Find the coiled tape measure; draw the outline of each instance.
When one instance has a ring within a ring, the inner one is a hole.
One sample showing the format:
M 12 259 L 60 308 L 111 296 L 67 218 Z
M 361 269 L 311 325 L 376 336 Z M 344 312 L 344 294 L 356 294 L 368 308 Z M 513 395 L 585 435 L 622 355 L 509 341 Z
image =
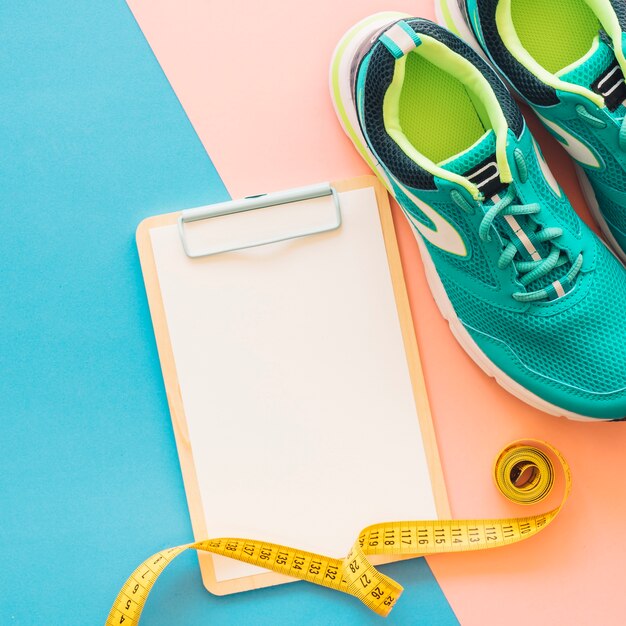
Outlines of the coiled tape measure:
M 209 539 L 160 551 L 145 561 L 132 573 L 117 596 L 106 622 L 106 626 L 138 625 L 142 610 L 152 587 L 162 572 L 173 559 L 187 549 L 204 551 L 246 562 L 282 574 L 301 579 L 355 596 L 378 615 L 387 616 L 403 591 L 403 587 L 376 569 L 368 560 L 369 555 L 421 556 L 440 553 L 469 551 L 499 547 L 532 537 L 553 521 L 567 500 L 571 487 L 571 475 L 566 461 L 556 449 L 543 441 L 519 441 L 511 444 L 501 452 L 495 463 L 494 474 L 496 484 L 504 496 L 517 504 L 537 504 L 551 492 L 556 475 L 550 455 L 560 463 L 564 473 L 564 494 L 558 506 L 543 514 L 509 519 L 412 521 L 375 524 L 363 529 L 346 558 L 337 559 L 276 544 L 240 538 Z

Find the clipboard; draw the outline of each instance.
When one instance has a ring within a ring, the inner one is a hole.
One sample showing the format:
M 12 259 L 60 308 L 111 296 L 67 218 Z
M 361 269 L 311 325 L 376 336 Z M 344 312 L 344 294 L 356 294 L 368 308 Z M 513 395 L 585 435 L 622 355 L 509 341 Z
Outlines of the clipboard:
M 339 557 L 346 553 L 360 527 L 393 519 L 448 519 L 450 512 L 387 193 L 375 176 L 365 176 L 147 218 L 137 228 L 138 247 L 195 539 L 219 536 L 237 536 L 273 541 Z M 221 595 L 289 582 L 294 579 L 207 553 L 198 553 L 203 582 L 208 591 Z M 380 557 L 374 564 L 398 559 Z

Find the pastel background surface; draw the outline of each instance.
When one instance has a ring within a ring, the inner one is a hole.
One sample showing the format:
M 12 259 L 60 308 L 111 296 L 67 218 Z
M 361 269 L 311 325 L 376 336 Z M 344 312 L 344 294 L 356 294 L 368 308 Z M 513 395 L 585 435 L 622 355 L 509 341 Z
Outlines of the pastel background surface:
M 530 617 L 535 624 L 622 623 L 626 600 L 621 590 L 622 566 L 626 559 L 626 543 L 620 540 L 626 509 L 620 478 L 625 469 L 626 424 L 575 424 L 536 412 L 513 398 L 482 374 L 456 344 L 428 292 L 415 242 L 409 228 L 396 211 L 397 228 L 453 510 L 457 517 L 521 514 L 519 509 L 501 502 L 489 476 L 496 451 L 511 440 L 531 436 L 545 439 L 557 445 L 570 461 L 575 482 L 573 494 L 561 518 L 533 541 L 499 551 L 432 558 L 428 561 L 462 624 L 526 624 Z M 305 3 L 270 0 L 262 3 L 153 0 L 129 0 L 130 6 L 229 191 L 237 196 L 320 180 L 364 173 L 368 170 L 341 131 L 331 107 L 326 86 L 329 59 L 340 36 L 354 22 L 378 10 L 398 10 L 433 17 L 430 0 L 367 0 L 343 3 L 329 0 Z M 570 160 L 525 108 L 529 121 L 558 179 L 582 216 L 588 218 Z M 411 602 L 404 597 L 395 611 Z
M 29 0 L 3 4 L 0 10 L 0 104 L 0 205 L 3 211 L 0 232 L 0 612 L 0 625 L 54 626 L 103 624 L 116 593 L 133 568 L 156 550 L 191 540 L 191 529 L 134 238 L 135 227 L 145 216 L 226 199 L 228 194 L 123 0 Z M 203 589 L 195 554 L 182 555 L 157 584 L 141 623 L 154 626 L 320 624 L 373 624 L 381 622 L 355 600 L 302 583 L 223 598 L 213 597 Z M 406 585 L 405 601 L 396 611 L 391 624 L 448 624 L 457 622 L 424 560 L 387 566 L 386 571 Z
M 354 21 L 374 11 L 392 9 L 433 16 L 430 4 L 418 1 L 298 2 L 131 1 L 131 7 L 224 181 L 223 185 L 123 1 L 50 0 L 44 3 L 29 0 L 0 8 L 0 95 L 3 107 L 0 123 L 0 197 L 4 220 L 0 235 L 0 404 L 3 415 L 0 448 L 0 622 L 19 625 L 101 624 L 125 576 L 146 556 L 161 547 L 189 541 L 191 531 L 134 241 L 134 227 L 147 215 L 220 200 L 249 193 L 367 172 L 335 121 L 326 90 L 327 65 L 336 40 Z M 454 513 L 462 516 L 519 512 L 501 503 L 488 478 L 494 453 L 514 437 L 540 436 L 559 446 L 571 462 L 576 489 L 561 519 L 533 542 L 497 552 L 430 559 L 430 564 L 463 624 L 520 623 L 618 624 L 626 606 L 620 583 L 626 548 L 619 539 L 626 508 L 619 486 L 625 469 L 623 424 L 579 425 L 550 418 L 526 408 L 485 378 L 457 347 L 427 292 L 416 247 L 406 224 L 396 220 Z M 349 598 L 301 583 L 218 599 L 203 590 L 194 554 L 184 555 L 159 582 L 144 614 L 144 624 L 372 624 L 381 622 Z M 422 559 L 385 568 L 407 588 L 388 624 L 450 624 L 456 620 Z M 585 212 L 570 162 L 531 118 L 531 123 L 560 182 L 581 212 Z

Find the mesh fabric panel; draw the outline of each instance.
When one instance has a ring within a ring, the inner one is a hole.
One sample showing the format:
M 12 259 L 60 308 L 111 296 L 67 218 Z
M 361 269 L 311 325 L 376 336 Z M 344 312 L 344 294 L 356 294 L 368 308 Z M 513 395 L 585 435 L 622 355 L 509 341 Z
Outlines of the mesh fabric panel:
M 556 315 L 544 316 L 527 313 L 515 313 L 493 307 L 475 298 L 444 277 L 444 285 L 459 318 L 465 323 L 485 334 L 495 337 L 507 344 L 527 367 L 544 376 L 595 392 L 609 392 L 626 386 L 626 326 L 623 322 L 623 307 L 626 300 L 626 273 L 616 259 L 598 242 L 598 270 L 585 279 L 593 281 L 587 297 L 578 304 Z M 582 397 L 590 397 L 588 392 L 577 390 L 576 394 Z M 626 391 L 620 394 L 626 398 Z
M 417 34 L 424 34 L 436 39 L 458 54 L 470 61 L 482 74 L 489 83 L 497 98 L 510 129 L 519 137 L 524 127 L 524 121 L 520 110 L 506 87 L 488 63 L 467 44 L 448 30 L 430 21 L 417 18 L 408 22 Z
M 594 131 L 583 121 L 579 119 L 573 119 L 564 123 L 565 127 L 581 137 L 590 145 L 594 147 L 602 159 L 606 167 L 601 171 L 596 171 L 592 169 L 586 169 L 591 181 L 598 178 L 606 185 L 620 191 L 626 191 L 626 174 L 618 162 L 605 145 L 595 135 Z
M 504 45 L 496 27 L 495 14 L 498 0 L 478 0 L 479 18 L 481 27 L 487 50 L 507 78 L 518 90 L 521 94 L 531 102 L 540 105 L 547 106 L 559 103 L 554 89 L 546 85 L 536 77 L 514 58 Z
M 609 67 L 615 58 L 613 52 L 607 44 L 601 41 L 598 50 L 587 60 L 578 66 L 566 73 L 562 74 L 560 78 L 564 81 L 590 88 L 591 84 L 597 79 L 599 75 Z
M 555 268 L 549 273 L 543 277 L 533 281 L 532 289 L 541 289 L 546 287 L 550 285 L 555 281 L 562 279 L 566 276 L 572 264 L 570 263 L 559 267 Z
M 454 224 L 458 226 L 466 242 L 469 252 L 469 256 L 464 258 L 458 258 L 443 252 L 438 248 L 426 242 L 431 255 L 436 263 L 439 258 L 452 265 L 459 270 L 465 272 L 479 281 L 493 287 L 497 286 L 497 281 L 491 269 L 489 260 L 485 257 L 482 244 L 479 240 L 478 233 L 474 225 L 470 222 L 462 211 L 455 205 L 448 203 L 431 203 L 432 207 Z
M 613 8 L 618 18 L 622 31 L 626 31 L 626 3 L 622 0 L 610 0 Z
M 465 151 L 449 161 L 441 165 L 442 168 L 457 174 L 464 174 L 490 156 L 495 155 L 496 145 L 495 133 L 489 130 L 489 133 L 475 146 L 470 149 Z
M 435 224 L 421 211 L 416 206 L 415 209 L 410 211 L 411 215 L 413 215 L 416 220 L 431 229 L 435 229 Z M 414 207 L 414 203 L 408 198 L 402 189 L 394 185 L 394 195 L 397 201 L 404 207 Z
M 523 46 L 530 56 L 549 72 L 554 73 L 584 56 L 590 48 L 594 37 L 598 34 L 600 23 L 592 11 L 583 0 L 511 0 L 511 15 L 515 30 Z
M 549 185 L 545 180 L 542 172 L 533 152 L 526 156 L 525 161 L 528 172 L 528 179 L 537 197 L 541 199 L 542 209 L 548 209 L 555 216 L 562 221 L 563 225 L 576 236 L 580 234 L 582 225 L 579 217 L 573 209 L 570 203 L 554 196 Z M 544 288 L 551 283 L 564 277 L 572 267 L 571 260 L 546 275 L 535 280 L 528 286 L 528 290 L 536 290 Z M 545 257 L 549 252 L 548 243 L 536 248 Z
M 611 112 L 609 110 L 609 112 L 614 118 L 619 120 L 619 121 L 623 120 L 626 115 L 626 106 L 622 103 L 615 111 Z
M 542 198 L 542 207 L 547 206 L 556 217 L 563 221 L 565 226 L 577 237 L 581 231 L 581 221 L 569 202 L 556 198 L 553 194 L 551 188 L 544 178 L 537 160 L 531 156 L 526 156 L 525 161 L 528 170 L 529 180 L 537 197 Z
M 383 115 L 383 103 L 386 92 L 392 80 L 395 66 L 395 59 L 385 46 L 378 43 L 372 49 L 365 78 L 363 98 L 364 117 L 362 124 L 369 140 L 378 157 L 397 179 L 407 186 L 419 189 L 436 189 L 433 176 L 415 163 L 403 152 L 386 132 Z M 479 69 L 494 91 L 509 126 L 518 137 L 521 133 L 524 126 L 523 117 L 517 105 L 502 82 L 482 58 L 460 39 L 445 29 L 427 20 L 417 18 L 406 21 L 417 34 L 425 34 L 443 43 L 453 51 L 467 59 Z
M 626 235 L 626 207 L 621 206 L 607 197 L 606 195 L 596 189 L 595 192 L 600 207 L 603 214 L 610 223 Z
M 372 53 L 367 70 L 364 87 L 363 101 L 364 117 L 364 130 L 377 156 L 399 181 L 410 187 L 421 189 L 435 189 L 434 179 L 432 175 L 420 167 L 402 151 L 388 134 L 385 128 L 383 113 L 383 103 L 385 94 L 392 80 L 395 66 L 395 59 L 384 45 L 377 44 Z
M 485 129 L 468 92 L 459 80 L 422 57 L 417 51 L 407 54 L 404 81 L 400 95 L 399 106 L 399 119 L 403 133 L 419 152 L 435 163 L 439 162 L 466 149 L 485 133 Z

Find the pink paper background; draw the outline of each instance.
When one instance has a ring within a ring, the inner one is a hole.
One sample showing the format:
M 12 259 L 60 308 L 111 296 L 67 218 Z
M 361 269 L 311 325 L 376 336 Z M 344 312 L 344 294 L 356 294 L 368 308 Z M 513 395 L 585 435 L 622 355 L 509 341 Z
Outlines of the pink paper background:
M 504 503 L 490 480 L 493 457 L 510 440 L 531 437 L 544 439 L 559 447 L 570 463 L 574 480 L 573 494 L 560 518 L 535 539 L 507 548 L 480 553 L 437 556 L 427 559 L 461 624 L 526 624 L 531 617 L 534 624 L 623 624 L 626 598 L 621 588 L 626 547 L 622 536 L 626 507 L 622 478 L 626 472 L 626 424 L 579 424 L 542 414 L 510 396 L 476 367 L 454 340 L 429 293 L 413 234 L 395 206 L 394 215 L 454 517 L 522 515 L 530 511 Z M 345 31 L 358 20 L 376 11 L 393 10 L 434 18 L 430 0 L 365 0 L 342 2 L 328 0 L 306 3 L 271 0 L 263 2 L 219 2 L 208 0 L 129 0 L 129 5 L 230 193 L 235 197 L 369 172 L 340 128 L 331 105 L 327 84 L 328 66 L 334 46 Z M 570 160 L 527 109 L 523 110 L 559 182 L 583 217 L 589 220 Z

